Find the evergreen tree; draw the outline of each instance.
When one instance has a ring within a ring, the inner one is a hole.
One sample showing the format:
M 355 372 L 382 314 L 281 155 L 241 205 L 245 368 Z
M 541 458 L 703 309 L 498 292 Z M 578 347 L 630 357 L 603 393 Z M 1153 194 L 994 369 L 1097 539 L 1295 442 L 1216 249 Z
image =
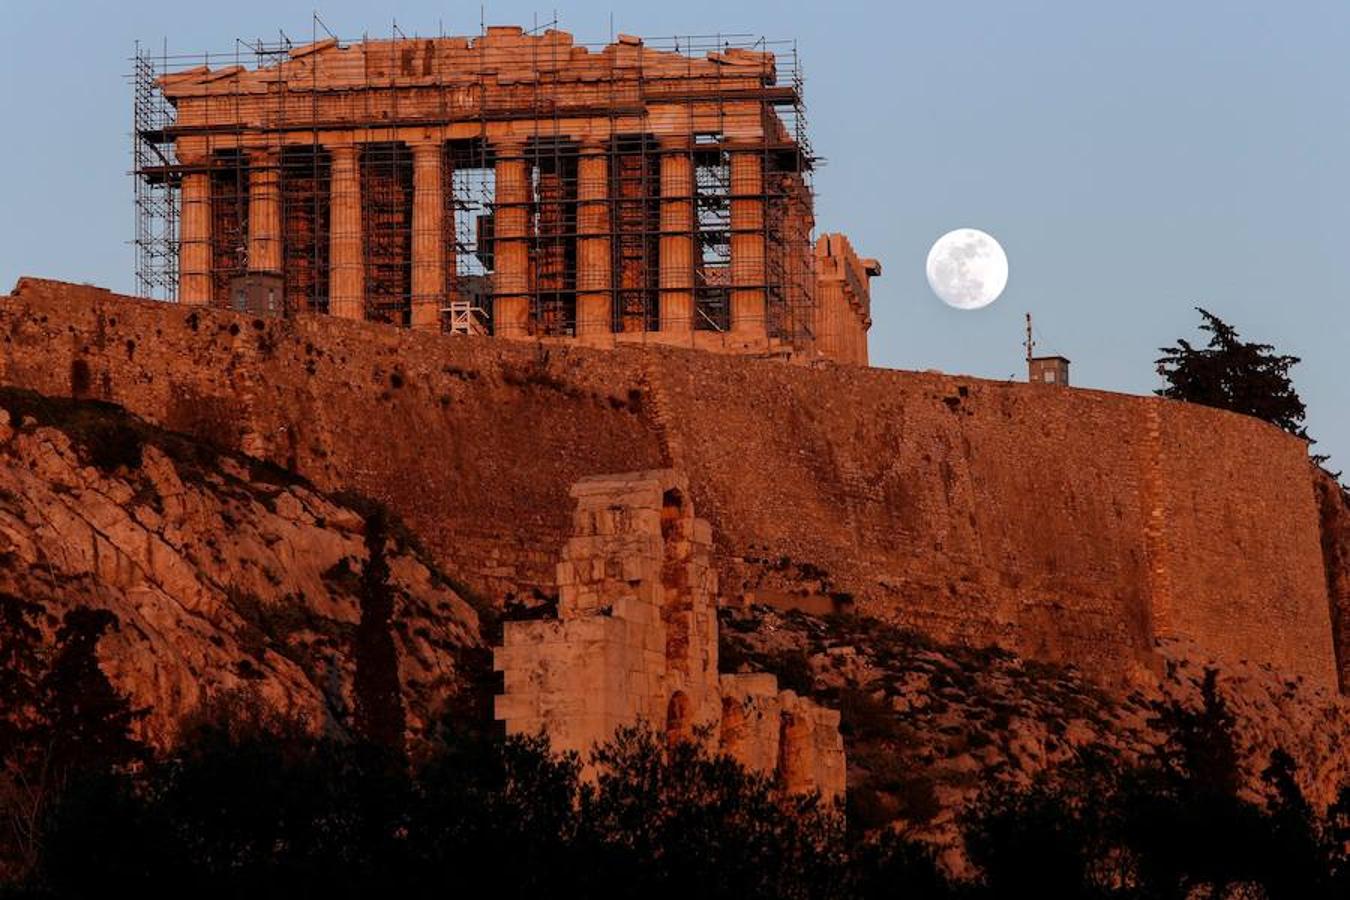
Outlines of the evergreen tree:
M 24 873 L 35 863 L 38 850 L 39 822 L 44 800 L 39 779 L 34 777 L 38 752 L 36 736 L 39 722 L 38 682 L 44 661 L 41 632 L 34 622 L 42 607 L 16 596 L 0 592 L 0 884 L 8 873 Z
M 1337 896 L 1332 885 L 1334 851 L 1324 841 L 1316 814 L 1306 799 L 1297 781 L 1297 766 L 1293 758 L 1280 747 L 1270 753 L 1268 765 L 1262 773 L 1262 779 L 1269 793 L 1266 819 L 1269 841 L 1262 881 L 1270 898 L 1294 898 L 1298 900 Z
M 1225 797 L 1235 797 L 1240 786 L 1242 775 L 1234 731 L 1236 720 L 1218 688 L 1218 669 L 1207 667 L 1202 681 L 1200 708 L 1192 710 L 1175 703 L 1165 710 L 1159 721 L 1168 735 L 1168 742 L 1164 749 L 1162 763 L 1174 776 L 1187 779 L 1198 790 Z
M 42 635 L 34 620 L 41 611 L 40 605 L 7 593 L 0 593 L 0 767 L 15 764 L 37 712 L 37 686 L 42 664 Z
M 60 778 L 76 770 L 83 772 L 104 772 L 138 761 L 144 757 L 144 747 L 132 736 L 131 727 L 140 715 L 109 681 L 99 665 L 97 654 L 98 643 L 106 632 L 119 626 L 117 617 L 111 611 L 80 606 L 66 613 L 58 630 L 50 666 L 40 680 L 39 693 L 46 743 L 50 750 L 49 767 Z
M 1260 418 L 1300 437 L 1308 437 L 1303 425 L 1306 411 L 1289 378 L 1289 370 L 1301 360 L 1295 356 L 1275 354 L 1271 345 L 1242 341 L 1234 328 L 1203 308 L 1196 307 L 1203 318 L 1200 329 L 1210 334 L 1208 345 L 1199 349 L 1184 339 L 1178 339 L 1176 346 L 1160 348 L 1162 355 L 1157 361 L 1158 371 L 1168 386 L 1155 392 L 1161 396 L 1224 409 Z
M 1039 897 L 1073 900 L 1108 896 L 1113 885 L 1125 880 L 1116 838 L 1117 787 L 1115 761 L 1086 750 L 1060 770 L 1044 772 L 1025 787 L 1009 782 L 991 782 L 961 816 L 966 849 L 980 876 L 971 894 L 972 898 Z
M 728 898 L 828 898 L 846 895 L 846 866 L 842 852 L 843 821 L 817 794 L 785 796 L 769 776 L 750 772 L 726 755 L 713 755 L 696 741 L 679 740 L 670 745 L 649 727 L 620 728 L 610 742 L 596 749 L 591 758 L 598 772 L 596 788 L 582 795 L 582 820 L 596 846 L 595 866 L 603 875 L 601 886 L 624 885 L 622 896 Z
M 1207 668 L 1201 686 L 1201 704 L 1195 709 L 1172 703 L 1155 722 L 1169 737 L 1150 764 L 1127 775 L 1119 804 L 1123 838 L 1135 856 L 1139 881 L 1148 888 L 1146 896 L 1185 898 L 1198 895 L 1224 897 L 1241 885 L 1261 880 L 1269 847 L 1269 829 L 1263 810 L 1238 796 L 1243 777 L 1234 727 L 1235 718 L 1218 689 L 1218 670 Z
M 406 719 L 402 699 L 397 650 L 393 637 L 394 593 L 389 581 L 390 574 L 386 549 L 389 532 L 389 516 L 383 507 L 377 506 L 366 518 L 365 542 L 368 558 L 362 573 L 360 585 L 360 620 L 355 632 L 353 652 L 355 667 L 354 682 L 356 730 L 359 735 L 373 745 L 401 757 L 405 754 Z
M 1326 813 L 1324 826 L 1325 834 L 1324 839 L 1327 844 L 1333 895 L 1343 897 L 1350 896 L 1350 783 L 1345 783 L 1340 788 L 1337 799 Z

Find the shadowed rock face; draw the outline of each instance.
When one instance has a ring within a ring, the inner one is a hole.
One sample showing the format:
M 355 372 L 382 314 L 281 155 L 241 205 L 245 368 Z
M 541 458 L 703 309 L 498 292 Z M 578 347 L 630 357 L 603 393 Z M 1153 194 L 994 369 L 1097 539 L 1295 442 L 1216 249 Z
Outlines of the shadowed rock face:
M 145 737 L 159 746 L 171 741 L 181 718 L 213 690 L 250 687 L 279 709 L 306 717 L 315 729 L 341 730 L 350 726 L 352 670 L 350 636 L 359 618 L 360 575 L 367 556 L 362 512 L 266 465 L 160 431 L 106 404 L 53 400 L 26 392 L 0 390 L 0 589 L 41 604 L 49 630 L 65 610 L 80 604 L 109 609 L 121 625 L 100 643 L 101 664 L 116 686 L 148 713 L 141 724 Z M 466 665 L 480 645 L 477 614 L 397 531 L 387 545 L 391 587 L 396 598 L 396 640 L 410 731 L 420 733 L 439 704 L 464 688 Z

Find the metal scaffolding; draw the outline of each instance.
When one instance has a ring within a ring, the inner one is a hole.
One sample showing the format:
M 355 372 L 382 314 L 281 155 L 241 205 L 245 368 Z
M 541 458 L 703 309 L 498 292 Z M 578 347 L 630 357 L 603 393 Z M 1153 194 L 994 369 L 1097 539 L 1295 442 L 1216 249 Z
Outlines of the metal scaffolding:
M 738 292 L 762 298 L 761 327 L 769 339 L 797 347 L 813 340 L 812 154 L 806 135 L 802 74 L 795 44 L 742 35 L 685 36 L 589 46 L 538 35 L 528 60 L 513 50 L 508 73 L 486 30 L 476 39 L 406 37 L 395 27 L 390 36 L 345 43 L 328 34 L 316 16 L 312 43 L 237 40 L 231 52 L 176 55 L 137 46 L 133 62 L 136 280 L 141 295 L 177 300 L 185 277 L 209 265 L 209 303 L 229 307 L 240 279 L 263 272 L 279 279 L 286 312 L 335 312 L 342 230 L 359 228 L 359 317 L 401 325 L 413 324 L 415 302 L 428 283 L 418 280 L 415 245 L 433 247 L 444 276 L 432 287 L 439 329 L 459 333 L 496 333 L 506 299 L 525 295 L 530 335 L 568 338 L 583 330 L 647 334 L 675 327 L 688 332 L 726 332 L 733 327 Z M 338 152 L 329 141 L 336 122 L 356 131 L 359 215 L 348 217 L 338 197 Z M 320 83 L 320 64 L 299 65 L 309 54 L 360 48 L 365 83 L 336 90 Z M 747 78 L 708 78 L 709 60 L 746 59 L 765 53 L 767 74 L 747 90 Z M 204 115 L 185 125 L 166 86 L 183 77 L 202 83 Z M 753 145 L 709 122 L 708 110 L 743 111 L 749 103 L 759 110 Z M 210 208 L 192 227 L 209 234 L 209 262 L 184 263 L 184 220 L 194 202 Z M 653 104 L 688 115 L 681 141 L 639 126 Z M 598 288 L 581 275 L 584 241 L 607 241 L 608 272 Z M 432 136 L 439 146 L 438 172 L 422 169 L 404 136 L 411 125 Z M 528 275 L 522 289 L 499 276 L 512 241 L 525 243 Z M 583 146 L 566 125 L 579 117 L 608 122 L 602 146 Z M 437 62 L 447 40 L 478 56 L 472 71 L 448 69 Z M 518 123 L 519 158 L 506 154 L 488 131 L 506 118 Z M 605 158 L 603 200 L 583 174 L 588 153 Z M 419 213 L 416 196 L 424 179 L 442 193 L 438 214 Z M 608 322 L 591 321 L 578 295 L 606 295 Z M 503 171 L 516 179 L 524 167 L 524 197 L 498 190 Z M 188 199 L 184 179 L 205 174 L 209 184 L 202 199 Z M 567 66 L 583 50 L 591 69 L 581 82 Z M 753 260 L 752 277 L 736 273 L 737 254 Z M 671 71 L 671 58 L 687 60 L 687 75 Z M 190 141 L 205 150 L 186 159 L 181 149 Z M 425 242 L 423 220 L 441 230 Z M 601 59 L 609 59 L 609 73 L 594 74 Z

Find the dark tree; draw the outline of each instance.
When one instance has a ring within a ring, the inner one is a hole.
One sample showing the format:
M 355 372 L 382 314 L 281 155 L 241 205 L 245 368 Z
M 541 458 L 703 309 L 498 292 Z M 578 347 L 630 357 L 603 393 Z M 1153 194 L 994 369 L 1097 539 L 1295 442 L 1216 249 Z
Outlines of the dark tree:
M 35 863 L 38 850 L 39 822 L 45 799 L 39 779 L 34 777 L 38 754 L 39 707 L 38 684 L 44 662 L 42 635 L 35 621 L 42 607 L 23 599 L 9 594 L 0 594 L 0 884 L 8 873 L 24 873 Z
M 1236 796 L 1241 783 L 1242 775 L 1234 732 L 1235 718 L 1218 689 L 1218 670 L 1209 666 L 1205 671 L 1201 687 L 1201 704 L 1197 710 L 1174 703 L 1156 720 L 1168 736 L 1161 760 L 1163 768 L 1175 776 L 1187 779 L 1199 790 L 1227 797 Z
M 1111 760 L 1086 752 L 1081 758 L 1060 771 L 1044 774 L 1026 787 L 996 783 L 987 787 L 963 815 L 964 836 L 968 854 L 981 873 L 973 896 L 996 898 L 1012 897 L 1095 898 L 1109 895 L 1110 886 L 1122 880 L 1117 854 L 1113 854 L 1115 771 Z
M 938 863 L 934 849 L 928 845 L 917 842 L 889 828 L 884 828 L 873 838 L 857 842 L 852 848 L 849 861 L 849 880 L 850 896 L 862 898 L 904 898 L 908 900 L 934 900 L 958 896 L 958 886 L 953 885 Z M 973 892 L 966 890 L 963 896 L 970 896 Z
M 749 772 L 726 755 L 712 755 L 695 741 L 678 741 L 670 746 L 648 727 L 619 729 L 612 741 L 596 750 L 591 758 L 598 771 L 596 790 L 583 795 L 582 818 L 597 845 L 596 864 L 608 883 L 626 886 L 625 897 L 763 898 L 827 898 L 845 895 L 845 861 L 841 852 L 842 819 L 815 794 L 783 796 L 769 777 Z
M 1350 782 L 1342 784 L 1335 802 L 1327 812 L 1324 827 L 1325 832 L 1324 839 L 1329 850 L 1333 894 L 1342 897 L 1350 896 Z
M 423 871 L 453 874 L 453 879 L 463 896 L 490 895 L 500 898 L 536 898 L 548 896 L 598 896 L 587 888 L 594 885 L 598 874 L 585 853 L 594 842 L 581 836 L 579 765 L 576 755 L 552 755 L 543 736 L 494 738 L 477 729 L 447 723 L 441 749 L 419 768 L 410 819 L 415 823 L 408 844 L 414 867 Z
M 1219 793 L 1224 776 L 1194 782 L 1191 772 L 1211 765 L 1182 747 L 1225 720 L 1214 698 L 1192 716 L 1215 724 L 1194 726 L 1165 753 L 1172 761 L 1131 768 L 1114 755 L 1088 754 L 1024 788 L 990 786 L 961 824 L 979 880 L 949 884 L 927 849 L 889 832 L 849 848 L 837 818 L 814 797 L 784 797 L 771 781 L 688 742 L 672 746 L 648 728 L 625 730 L 592 757 L 595 780 L 582 778 L 577 756 L 554 756 L 544 738 L 502 738 L 448 724 L 441 741 L 404 769 L 392 769 L 362 742 L 320 736 L 242 694 L 210 704 L 182 729 L 182 743 L 163 758 L 73 782 L 46 826 L 40 863 L 14 896 L 100 897 L 109 887 L 139 896 L 244 897 L 433 897 L 490 894 L 495 897 L 686 898 L 905 898 L 977 900 L 1014 897 L 1152 900 L 1250 896 L 1281 900 L 1345 898 L 1350 788 L 1325 820 L 1302 800 L 1291 758 L 1275 753 L 1265 774 L 1269 807 Z
M 394 593 L 389 581 L 390 573 L 386 549 L 390 528 L 388 513 L 378 505 L 366 518 L 365 541 L 368 558 L 362 573 L 360 585 L 360 620 L 355 632 L 353 653 L 355 665 L 354 683 L 356 731 L 361 737 L 373 745 L 401 757 L 405 752 L 406 720 L 402 700 L 397 651 L 392 631 L 394 608 Z
M 1262 880 L 1271 898 L 1311 898 L 1345 896 L 1336 893 L 1332 881 L 1335 851 L 1324 839 L 1320 823 L 1297 782 L 1297 767 L 1293 758 L 1281 748 L 1276 748 L 1271 754 L 1262 778 L 1269 793 L 1266 821 L 1269 838 L 1268 862 Z
M 1147 896 L 1184 898 L 1198 894 L 1223 898 L 1237 885 L 1261 881 L 1269 855 L 1269 830 L 1263 810 L 1238 796 L 1243 777 L 1234 729 L 1235 718 L 1219 691 L 1217 670 L 1209 668 L 1205 672 L 1198 709 L 1172 703 L 1155 722 L 1169 737 L 1149 766 L 1127 774 L 1119 802 L 1122 836 L 1136 857 L 1138 881 L 1148 887 Z
M 111 612 L 79 607 L 65 614 L 52 649 L 46 646 L 34 621 L 41 607 L 9 595 L 0 595 L 0 814 L 5 828 L 0 834 L 0 882 L 5 871 L 29 873 L 42 861 L 43 845 L 67 800 L 84 795 L 84 788 L 101 779 L 113 792 L 121 792 L 121 775 L 129 764 L 146 759 L 142 745 L 132 736 L 131 727 L 138 717 L 125 697 L 118 693 L 98 666 L 97 649 L 101 637 L 118 622 Z
M 1306 410 L 1289 377 L 1289 369 L 1301 361 L 1297 357 L 1275 353 L 1271 345 L 1242 341 L 1234 328 L 1203 308 L 1196 307 L 1203 318 L 1200 329 L 1210 334 L 1208 345 L 1199 349 L 1183 338 L 1173 347 L 1159 348 L 1163 356 L 1157 360 L 1158 373 L 1167 381 L 1167 387 L 1157 391 L 1158 395 L 1228 410 L 1260 418 L 1300 437 L 1308 438 L 1303 426 Z
M 119 626 L 117 617 L 108 610 L 78 607 L 65 614 L 57 634 L 50 666 L 39 682 L 39 695 L 50 754 L 49 766 L 60 777 L 76 770 L 84 772 L 107 771 L 143 759 L 145 748 L 132 736 L 131 727 L 140 715 L 109 681 L 99 665 L 96 649 L 104 633 Z
M 41 611 L 39 605 L 8 593 L 0 593 L 0 766 L 17 762 L 17 756 L 36 715 L 38 703 L 37 687 L 42 665 L 42 635 L 34 620 Z

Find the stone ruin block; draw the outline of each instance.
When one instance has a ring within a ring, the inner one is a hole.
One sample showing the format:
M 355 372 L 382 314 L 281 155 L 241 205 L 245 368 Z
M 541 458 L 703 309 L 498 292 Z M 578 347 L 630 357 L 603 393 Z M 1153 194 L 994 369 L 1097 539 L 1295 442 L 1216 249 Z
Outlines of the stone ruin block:
M 558 621 L 506 622 L 503 643 L 495 652 L 494 665 L 504 676 L 505 693 L 497 698 L 496 715 L 511 733 L 546 733 L 556 751 L 577 751 L 585 762 L 592 748 L 610 739 L 617 728 L 645 723 L 665 733 L 667 741 L 707 740 L 712 750 L 729 754 L 755 772 L 771 776 L 790 792 L 820 791 L 828 800 L 843 796 L 845 771 L 838 713 L 783 689 L 772 674 L 718 674 L 717 578 L 711 562 L 712 535 L 709 523 L 694 516 L 685 478 L 671 469 L 584 478 L 573 487 L 575 534 L 565 545 L 556 570 L 560 596 Z

